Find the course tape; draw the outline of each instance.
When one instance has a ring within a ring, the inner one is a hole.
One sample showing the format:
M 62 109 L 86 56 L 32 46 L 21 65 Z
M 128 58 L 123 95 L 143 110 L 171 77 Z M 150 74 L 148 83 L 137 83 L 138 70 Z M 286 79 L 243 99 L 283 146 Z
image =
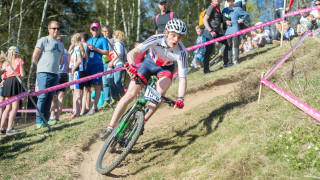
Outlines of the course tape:
M 2 108 L 9 104 L 10 104 L 23 98 L 27 96 L 31 97 L 33 96 L 37 96 L 41 94 L 46 93 L 67 87 L 72 85 L 81 83 L 97 78 L 116 72 L 120 71 L 125 69 L 125 67 L 121 67 L 112 70 L 106 71 L 89 76 L 76 80 L 75 80 L 65 83 L 58 85 L 45 89 L 30 94 L 27 92 L 22 93 L 12 97 L 4 101 L 0 102 L 0 108 Z
M 36 113 L 37 110 L 35 109 L 20 109 L 16 112 L 21 113 Z M 62 112 L 71 112 L 74 110 L 70 108 L 71 109 L 62 109 Z M 57 112 L 57 109 L 55 109 L 55 112 Z
M 284 17 L 276 19 L 263 23 L 259 25 L 254 26 L 238 31 L 234 33 L 223 36 L 209 41 L 186 48 L 187 51 L 190 51 L 207 45 L 221 41 L 236 36 L 249 32 L 262 27 L 266 26 L 282 21 L 287 17 L 299 14 L 306 12 L 312 11 L 313 10 L 320 9 L 320 6 L 315 6 L 309 8 L 303 9 L 285 14 Z
M 320 28 L 318 29 L 313 32 L 308 31 L 308 33 L 305 33 L 293 47 L 278 61 L 265 75 L 264 78 L 267 79 L 284 63 L 294 52 L 302 43 L 309 35 L 312 36 L 318 34 L 319 34 L 320 30 Z
M 273 90 L 288 101 L 290 102 L 297 107 L 303 111 L 307 114 L 315 119 L 320 122 L 320 113 L 316 110 L 309 106 L 305 103 L 300 100 L 294 96 L 285 91 L 263 78 L 261 78 L 261 82 L 272 89 Z

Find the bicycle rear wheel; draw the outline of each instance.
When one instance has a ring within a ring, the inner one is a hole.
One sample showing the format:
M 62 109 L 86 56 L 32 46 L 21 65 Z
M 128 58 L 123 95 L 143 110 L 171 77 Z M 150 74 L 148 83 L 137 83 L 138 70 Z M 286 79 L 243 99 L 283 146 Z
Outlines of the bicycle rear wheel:
M 144 112 L 139 109 L 137 110 L 132 110 L 125 116 L 121 119 L 112 133 L 107 139 L 100 152 L 96 164 L 96 170 L 101 174 L 105 175 L 109 173 L 118 166 L 121 162 L 128 154 L 138 139 L 142 129 L 144 125 Z

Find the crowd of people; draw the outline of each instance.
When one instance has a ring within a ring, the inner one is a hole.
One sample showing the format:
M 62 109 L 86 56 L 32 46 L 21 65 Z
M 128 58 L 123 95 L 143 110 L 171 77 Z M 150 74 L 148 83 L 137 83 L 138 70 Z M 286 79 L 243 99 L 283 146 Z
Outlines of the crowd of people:
M 41 38 L 37 42 L 31 59 L 37 67 L 36 88 L 39 91 L 60 84 L 124 66 L 124 63 L 129 63 L 127 70 L 132 79 L 138 75 L 143 80 L 147 81 L 151 75 L 157 75 L 159 79 L 157 90 L 163 95 L 171 84 L 175 61 L 178 65 L 180 82 L 178 97 L 175 103 L 176 107 L 183 108 L 183 101 L 186 88 L 186 81 L 187 53 L 181 41 L 187 31 L 185 24 L 180 20 L 175 12 L 168 10 L 168 4 L 166 0 L 159 0 L 158 5 L 160 13 L 155 16 L 154 24 L 156 35 L 152 36 L 142 43 L 136 42 L 133 50 L 127 52 L 125 33 L 116 29 L 112 35 L 109 25 L 101 25 L 95 22 L 90 25 L 91 38 L 84 32 L 72 34 L 71 44 L 67 51 L 64 45 L 64 41 L 59 34 L 60 24 L 56 21 L 51 21 L 48 25 L 49 35 Z M 113 127 L 127 106 L 140 90 L 140 86 L 131 81 L 126 92 L 123 82 L 123 70 L 69 87 L 73 94 L 73 113 L 65 119 L 70 120 L 80 116 L 94 114 L 100 109 L 111 107 L 118 103 L 116 107 L 115 112 L 107 129 L 100 134 L 102 139 L 111 133 Z M 220 51 L 224 58 L 223 68 L 239 64 L 239 52 L 248 52 L 255 48 L 263 47 L 268 44 L 278 44 L 283 25 L 283 37 L 285 41 L 301 35 L 319 26 L 320 20 L 319 10 L 315 10 L 310 13 L 302 13 L 299 17 L 296 31 L 290 27 L 290 22 L 286 20 L 276 25 L 277 33 L 273 37 L 270 31 L 262 27 L 254 31 L 249 32 L 242 36 L 236 36 L 219 42 L 222 46 Z M 246 0 L 226 0 L 222 12 L 220 8 L 221 0 L 213 0 L 203 16 L 203 25 L 196 27 L 197 36 L 194 44 L 199 44 L 249 27 L 244 22 L 250 17 L 246 10 Z M 65 88 L 56 91 L 42 94 L 38 96 L 37 104 L 36 123 L 38 129 L 45 126 L 42 117 L 51 125 L 55 125 L 59 121 L 63 109 Z M 18 80 L 6 61 L 4 57 L 0 56 L 1 74 L 2 81 L 0 85 L 1 96 L 0 102 L 24 91 Z M 18 101 L 0 110 L 1 121 L 0 126 L 0 134 L 20 132 L 13 128 L 14 121 L 19 105 Z M 194 50 L 192 65 L 200 70 L 202 60 L 204 74 L 210 74 L 209 61 L 214 49 L 215 43 Z M 19 58 L 19 51 L 17 47 L 11 46 L 8 51 L 7 56 L 10 63 L 19 77 L 25 77 L 24 65 L 23 60 Z M 276 0 L 276 18 L 283 17 L 283 0 Z M 146 122 L 156 110 L 158 105 L 150 103 L 149 112 L 146 116 Z M 286 9 L 288 13 L 294 1 L 290 0 L 289 5 Z M 312 2 L 314 6 L 320 5 L 320 0 L 316 0 Z M 306 4 L 299 4 L 300 9 L 306 8 Z M 141 64 L 141 68 L 137 68 L 136 64 Z M 254 25 L 262 24 L 258 22 Z

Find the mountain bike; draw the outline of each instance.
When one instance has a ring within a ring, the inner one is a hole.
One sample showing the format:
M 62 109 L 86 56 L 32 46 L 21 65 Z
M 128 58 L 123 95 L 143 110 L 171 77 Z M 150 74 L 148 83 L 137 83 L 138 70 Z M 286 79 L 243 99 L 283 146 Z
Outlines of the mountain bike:
M 129 153 L 143 131 L 144 127 L 144 119 L 145 115 L 148 111 L 146 105 L 148 101 L 158 104 L 162 101 L 172 106 L 175 104 L 173 100 L 162 95 L 155 90 L 154 86 L 157 79 L 153 77 L 150 85 L 149 85 L 137 76 L 135 80 L 137 84 L 145 84 L 147 87 L 146 91 L 143 97 L 135 101 L 134 105 L 122 115 L 117 124 L 112 132 L 106 140 L 98 156 L 96 163 L 96 170 L 100 173 L 104 175 L 108 174 L 120 164 Z

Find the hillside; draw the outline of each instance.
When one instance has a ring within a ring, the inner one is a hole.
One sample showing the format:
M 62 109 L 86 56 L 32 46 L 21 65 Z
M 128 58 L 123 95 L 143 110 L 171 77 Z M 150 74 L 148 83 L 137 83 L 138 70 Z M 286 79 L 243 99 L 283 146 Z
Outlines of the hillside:
M 37 130 L 33 127 L 24 129 L 24 132 L 15 136 L 0 136 L 0 179 L 108 179 L 115 178 L 138 179 L 287 179 L 320 178 L 319 148 L 320 144 L 319 134 L 320 130 L 319 123 L 286 101 L 265 86 L 261 104 L 256 103 L 261 72 L 265 72 L 277 62 L 290 48 L 290 43 L 281 47 L 271 45 L 240 56 L 242 61 L 239 65 L 224 69 L 219 68 L 209 75 L 204 76 L 202 72 L 196 72 L 188 76 L 188 91 L 184 110 L 173 110 L 165 106 L 160 109 L 147 123 L 144 135 L 140 137 L 132 152 L 126 159 L 119 168 L 115 169 L 110 176 L 99 175 L 94 169 L 96 158 L 103 143 L 96 136 L 105 125 L 112 114 L 112 110 L 101 111 L 92 116 L 86 116 L 70 121 L 64 121 L 54 127 L 54 132 L 51 138 L 45 129 Z M 317 110 L 320 103 L 319 93 L 319 63 L 318 42 L 311 38 L 306 40 L 303 44 L 294 54 L 269 80 L 313 107 Z M 169 89 L 168 96 L 176 97 L 177 87 L 177 82 Z

